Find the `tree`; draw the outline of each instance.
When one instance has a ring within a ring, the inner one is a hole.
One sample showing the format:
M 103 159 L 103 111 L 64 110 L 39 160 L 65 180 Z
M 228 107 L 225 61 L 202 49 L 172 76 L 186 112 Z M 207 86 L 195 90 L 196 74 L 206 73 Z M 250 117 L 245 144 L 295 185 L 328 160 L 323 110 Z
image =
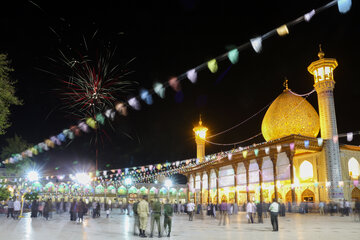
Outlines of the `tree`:
M 0 201 L 4 201 L 8 199 L 9 199 L 10 195 L 10 191 L 5 187 L 0 187 Z
M 9 121 L 10 109 L 9 109 L 11 105 L 21 105 L 22 103 L 20 99 L 15 96 L 15 86 L 14 88 L 15 81 L 10 80 L 10 74 L 13 70 L 10 66 L 10 62 L 7 58 L 7 54 L 0 54 L 0 136 L 6 133 L 6 129 L 11 125 Z
M 21 137 L 15 134 L 16 135 L 12 138 L 6 138 L 7 146 L 2 147 L 0 156 L 2 160 L 4 160 L 10 157 L 14 154 L 20 153 L 27 149 L 31 147 L 32 145 L 30 144 L 25 140 Z M 12 164 L 6 164 L 6 173 L 9 174 L 14 174 L 19 176 L 23 176 L 28 170 L 33 168 L 35 164 L 34 163 L 30 158 L 27 157 L 22 160 L 16 163 Z

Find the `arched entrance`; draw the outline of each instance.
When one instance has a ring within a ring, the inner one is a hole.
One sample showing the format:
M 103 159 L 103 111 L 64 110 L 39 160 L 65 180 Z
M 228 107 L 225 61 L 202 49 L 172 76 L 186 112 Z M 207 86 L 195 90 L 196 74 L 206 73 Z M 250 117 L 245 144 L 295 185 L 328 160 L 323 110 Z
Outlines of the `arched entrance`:
M 355 200 L 359 200 L 360 202 L 360 192 L 359 188 L 355 187 L 352 191 L 351 196 L 352 200 L 357 201 Z
M 292 202 L 292 195 L 291 190 L 289 190 L 286 195 L 285 200 L 287 202 Z M 297 203 L 297 196 L 295 193 L 295 200 Z
M 283 198 L 281 194 L 279 193 L 277 193 L 278 197 L 278 200 L 282 200 Z M 275 197 L 275 193 L 273 193 L 271 199 L 272 202 L 272 199 L 276 198 Z
M 310 191 L 312 190 L 307 189 L 305 190 L 304 190 L 301 196 L 302 201 L 307 202 L 314 202 L 315 200 L 315 196 L 314 192 Z

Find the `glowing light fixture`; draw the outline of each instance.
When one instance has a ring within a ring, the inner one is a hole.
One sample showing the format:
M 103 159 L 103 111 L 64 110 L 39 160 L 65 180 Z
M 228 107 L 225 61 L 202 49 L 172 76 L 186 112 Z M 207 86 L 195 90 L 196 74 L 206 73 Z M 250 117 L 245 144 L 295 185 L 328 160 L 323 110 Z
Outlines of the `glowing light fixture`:
M 27 176 L 30 181 L 38 181 L 39 177 L 39 176 L 38 172 L 34 171 L 30 171 Z
M 166 179 L 164 185 L 169 189 L 172 185 L 172 181 L 170 179 Z
M 91 177 L 86 173 L 77 173 L 75 177 L 76 177 L 77 182 L 83 185 L 86 185 L 90 183 L 91 181 Z
M 127 185 L 131 185 L 132 183 L 132 179 L 129 177 L 125 179 L 125 184 Z

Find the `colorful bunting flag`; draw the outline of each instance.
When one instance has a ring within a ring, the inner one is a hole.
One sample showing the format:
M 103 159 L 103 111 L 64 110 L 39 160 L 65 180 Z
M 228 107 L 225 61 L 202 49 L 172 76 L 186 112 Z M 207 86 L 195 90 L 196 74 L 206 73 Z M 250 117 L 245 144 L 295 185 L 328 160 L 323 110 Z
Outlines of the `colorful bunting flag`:
M 147 103 L 149 105 L 150 105 L 154 102 L 153 101 L 152 97 L 148 90 L 144 89 L 141 89 L 140 91 L 140 95 L 141 99 Z
M 191 69 L 193 70 L 189 70 L 187 73 L 187 78 L 193 83 L 195 83 L 197 80 L 197 73 L 195 69 Z
M 216 59 L 211 59 L 213 60 L 208 61 L 207 65 L 210 71 L 213 73 L 217 72 L 218 69 L 218 65 Z
M 134 97 L 130 99 L 129 98 L 128 102 L 131 107 L 136 110 L 140 110 L 141 108 L 141 106 L 139 102 L 136 97 Z
M 251 45 L 256 53 L 260 53 L 262 49 L 262 37 L 255 37 L 257 38 L 250 39 L 250 41 Z
M 279 36 L 284 36 L 290 33 L 289 32 L 289 31 L 286 25 L 281 25 L 283 26 L 278 27 L 276 30 Z
M 352 3 L 352 1 L 350 0 L 338 0 L 338 6 L 339 12 L 343 14 L 348 12 L 350 10 Z
M 239 53 L 238 49 L 234 49 L 228 52 L 228 57 L 230 61 L 232 64 L 236 64 L 238 62 L 239 58 Z

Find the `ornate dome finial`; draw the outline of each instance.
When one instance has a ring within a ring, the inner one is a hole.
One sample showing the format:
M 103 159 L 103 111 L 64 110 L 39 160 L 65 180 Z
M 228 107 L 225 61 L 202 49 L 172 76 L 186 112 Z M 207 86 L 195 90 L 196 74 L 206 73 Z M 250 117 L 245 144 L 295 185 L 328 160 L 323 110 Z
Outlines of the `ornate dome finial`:
M 201 115 L 200 113 L 200 118 L 199 123 L 200 127 L 202 124 Z
M 285 88 L 285 90 L 283 91 L 285 91 L 289 90 L 288 85 L 288 81 L 287 77 L 285 77 L 285 81 L 284 81 L 283 85 Z
M 325 58 L 324 57 L 325 53 L 322 51 L 321 44 L 319 44 L 319 51 L 318 55 L 319 59 Z

